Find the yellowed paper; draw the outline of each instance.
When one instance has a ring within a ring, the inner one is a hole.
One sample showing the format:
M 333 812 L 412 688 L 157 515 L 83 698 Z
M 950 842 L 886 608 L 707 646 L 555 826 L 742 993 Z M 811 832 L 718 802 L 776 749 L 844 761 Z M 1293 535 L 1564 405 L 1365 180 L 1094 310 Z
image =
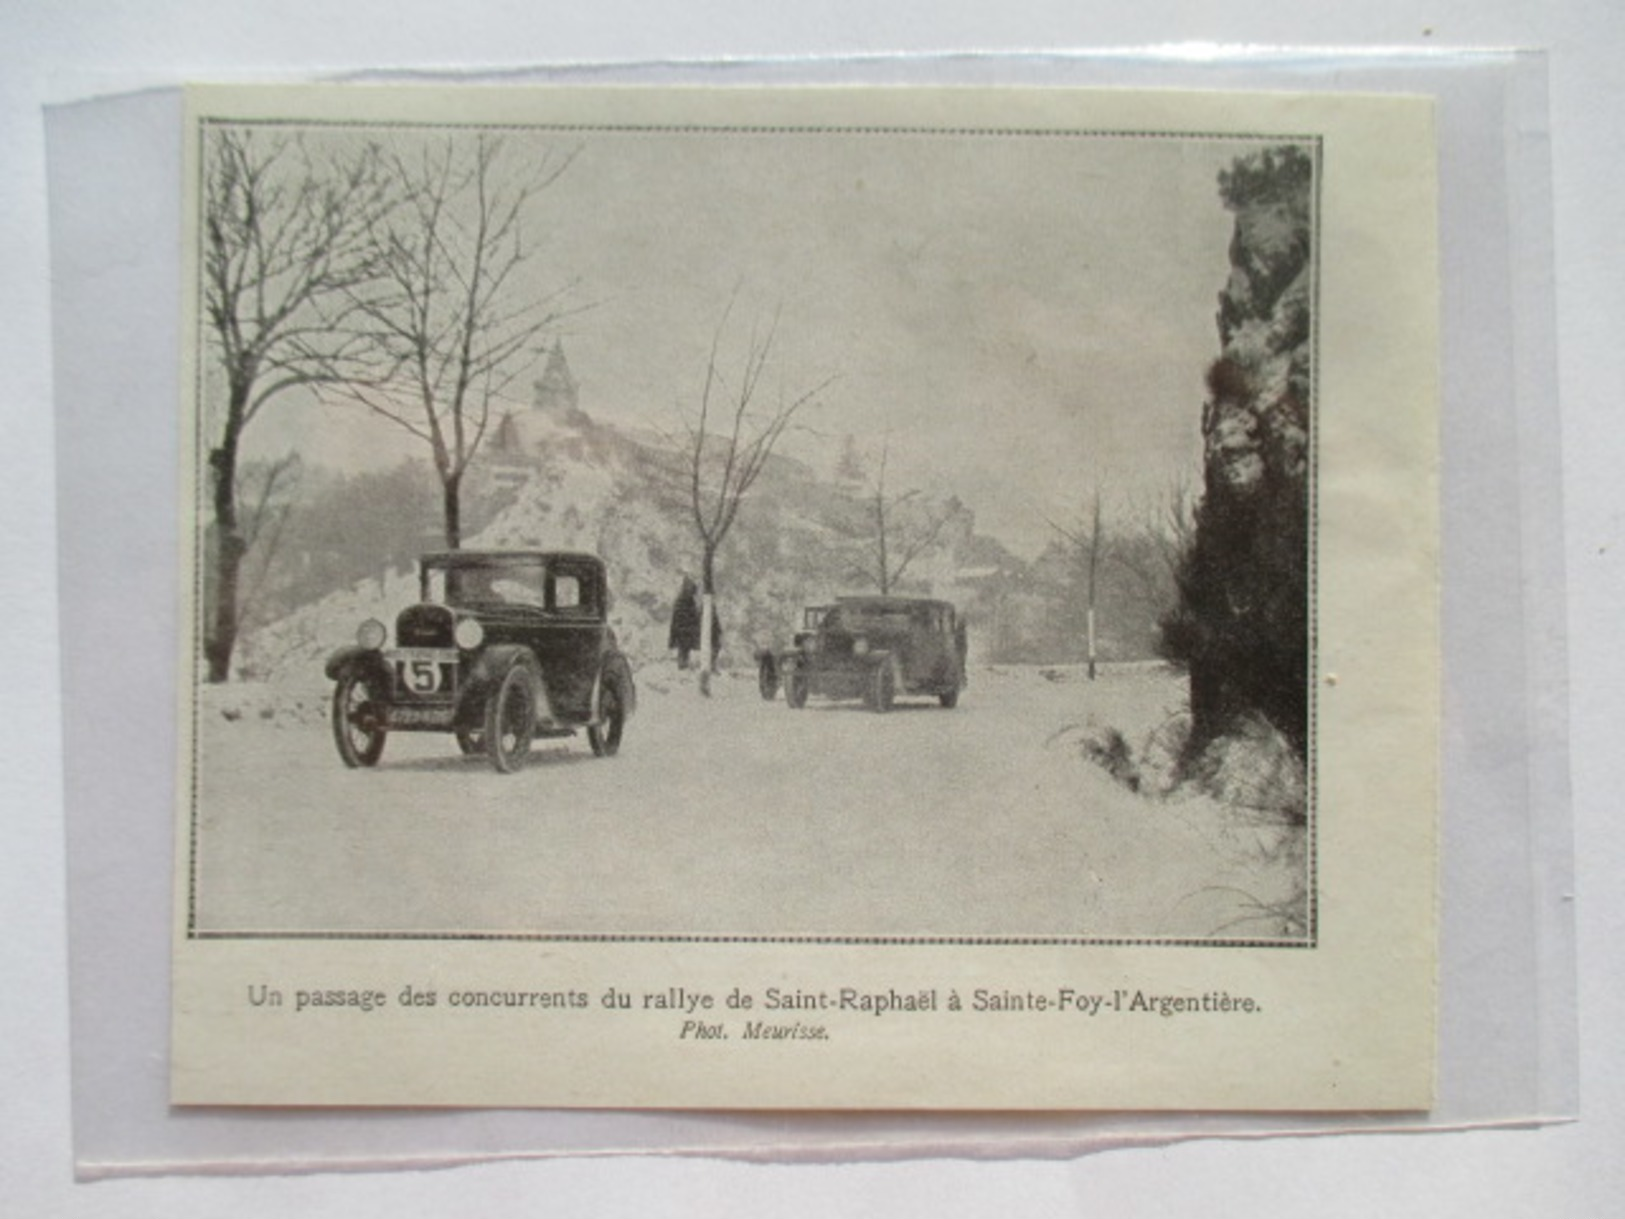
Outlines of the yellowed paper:
M 176 871 L 173 1097 L 177 1104 L 931 1109 L 1427 1109 L 1433 1074 L 1437 700 L 1437 223 L 1430 107 L 1397 98 L 1038 90 L 401 89 L 196 89 L 189 94 L 182 478 L 185 633 Z M 695 621 L 721 627 L 714 673 L 678 608 L 693 583 Z

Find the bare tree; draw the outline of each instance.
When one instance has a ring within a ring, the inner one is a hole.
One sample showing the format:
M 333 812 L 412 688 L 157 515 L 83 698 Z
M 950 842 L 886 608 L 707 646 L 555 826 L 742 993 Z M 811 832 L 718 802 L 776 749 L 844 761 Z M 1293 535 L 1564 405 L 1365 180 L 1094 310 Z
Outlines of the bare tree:
M 685 461 L 691 516 L 701 548 L 701 690 L 709 693 L 709 677 L 715 662 L 715 625 L 716 556 L 738 517 L 740 509 L 776 446 L 797 413 L 821 394 L 833 378 L 791 397 L 781 391 L 773 406 L 764 410 L 758 398 L 777 332 L 777 314 L 767 329 L 753 328 L 737 379 L 730 378 L 720 364 L 720 349 L 732 307 L 731 301 L 712 337 L 696 421 L 683 420 L 687 431 Z
M 889 494 L 887 486 L 889 443 L 883 444 L 870 497 L 871 523 L 871 565 L 860 572 L 863 578 L 874 583 L 882 595 L 889 595 L 900 582 L 914 560 L 934 546 L 945 527 L 964 510 L 958 498 L 951 498 L 936 512 L 910 518 L 899 515 L 899 509 L 920 499 L 918 488 L 898 494 Z
M 1047 523 L 1073 546 L 1085 577 L 1086 599 L 1087 673 L 1089 681 L 1095 680 L 1097 672 L 1096 631 L 1096 610 L 1099 586 L 1099 574 L 1107 544 L 1102 527 L 1103 516 L 1101 495 L 1098 486 L 1093 493 L 1088 518 L 1082 524 L 1067 526 L 1046 517 Z
M 1196 494 L 1190 475 L 1173 476 L 1160 491 L 1134 497 L 1128 505 L 1128 518 L 1132 522 L 1117 545 L 1107 547 L 1116 563 L 1129 574 L 1141 604 L 1158 619 L 1167 612 L 1177 597 L 1177 582 L 1181 565 L 1194 542 Z
M 1119 646 L 1145 634 L 1155 645 L 1160 621 L 1177 602 L 1179 572 L 1194 533 L 1195 498 L 1190 479 L 1175 477 L 1160 491 L 1104 498 L 1098 486 L 1091 494 L 1083 512 L 1072 521 L 1044 518 L 1059 537 L 1058 551 L 1075 573 L 1072 589 L 1082 588 L 1089 678 L 1098 675 L 1097 630 L 1102 613 L 1112 619 Z
M 1176 578 L 1185 556 L 1194 544 L 1196 533 L 1196 510 L 1199 497 L 1192 475 L 1173 476 L 1165 486 L 1160 497 L 1147 506 L 1144 515 L 1148 522 L 1147 534 L 1152 538 L 1160 560 L 1169 575 Z
M 269 402 L 290 390 L 327 381 L 339 374 L 352 344 L 344 324 L 347 294 L 368 284 L 376 273 L 365 236 L 390 206 L 375 150 L 368 147 L 346 157 L 317 158 L 298 135 L 268 135 L 239 127 L 211 127 L 205 147 L 202 268 L 203 304 L 212 353 L 225 383 L 225 403 L 209 458 L 213 515 L 213 549 L 208 583 L 213 595 L 203 641 L 209 682 L 227 681 L 241 617 L 238 604 L 241 570 L 248 543 L 240 517 L 237 469 L 243 433 Z
M 252 463 L 241 472 L 239 495 L 245 554 L 239 592 L 238 630 L 256 614 L 260 601 L 277 567 L 283 539 L 303 470 L 299 454 L 291 451 L 270 462 Z
M 462 542 L 461 491 L 464 476 L 480 448 L 505 390 L 537 361 L 541 336 L 566 313 L 555 304 L 574 284 L 537 296 L 533 277 L 520 281 L 531 259 L 525 232 L 527 207 L 568 169 L 577 152 L 545 152 L 536 163 L 523 167 L 504 158 L 502 138 L 480 132 L 471 145 L 452 137 L 423 147 L 418 157 L 393 155 L 388 164 L 403 204 L 373 224 L 371 238 L 381 279 L 352 295 L 361 335 L 367 345 L 368 372 L 342 380 L 340 392 L 427 444 L 441 485 L 445 544 L 455 550 Z

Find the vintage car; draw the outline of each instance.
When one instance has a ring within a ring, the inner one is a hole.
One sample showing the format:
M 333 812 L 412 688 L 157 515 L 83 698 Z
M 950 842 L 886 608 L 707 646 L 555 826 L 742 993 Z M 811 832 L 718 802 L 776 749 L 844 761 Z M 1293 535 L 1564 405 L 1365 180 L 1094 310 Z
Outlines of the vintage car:
M 954 708 L 966 683 L 966 625 L 954 606 L 946 601 L 892 596 L 839 597 L 833 605 L 807 607 L 802 626 L 789 650 L 758 652 L 759 686 L 763 698 L 773 699 L 782 684 L 788 706 L 800 710 L 811 695 L 836 699 L 862 698 L 873 711 L 889 711 L 898 695 L 935 695 L 944 708 Z
M 590 553 L 454 551 L 424 555 L 420 565 L 420 602 L 399 612 L 392 648 L 385 625 L 374 619 L 360 624 L 354 644 L 331 654 L 325 672 L 335 683 L 331 723 L 339 755 L 350 768 L 376 766 L 391 731 L 452 732 L 464 754 L 485 753 L 499 773 L 517 770 L 535 737 L 568 736 L 585 727 L 594 755 L 614 756 L 637 700 L 631 670 L 605 618 L 609 599 L 604 563 Z

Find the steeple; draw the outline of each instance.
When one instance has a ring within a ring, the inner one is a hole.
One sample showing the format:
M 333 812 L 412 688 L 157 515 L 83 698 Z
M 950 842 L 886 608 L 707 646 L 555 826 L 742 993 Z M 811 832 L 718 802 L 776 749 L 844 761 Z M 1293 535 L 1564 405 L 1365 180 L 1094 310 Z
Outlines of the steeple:
M 541 377 L 534 384 L 534 408 L 547 413 L 561 421 L 567 421 L 578 409 L 579 384 L 570 369 L 562 347 L 562 340 L 555 339 Z

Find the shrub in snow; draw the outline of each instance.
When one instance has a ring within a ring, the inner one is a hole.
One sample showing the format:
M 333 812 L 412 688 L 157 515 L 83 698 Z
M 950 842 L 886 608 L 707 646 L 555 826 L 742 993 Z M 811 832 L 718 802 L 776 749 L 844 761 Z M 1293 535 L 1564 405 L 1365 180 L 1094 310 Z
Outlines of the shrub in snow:
M 1141 791 L 1141 777 L 1130 746 L 1121 732 L 1114 728 L 1108 728 L 1085 741 L 1083 747 L 1085 755 L 1104 768 L 1111 777 L 1133 792 Z
M 1300 825 L 1306 821 L 1307 793 L 1305 765 L 1294 744 L 1281 732 L 1259 716 L 1249 716 L 1236 721 L 1230 734 L 1208 743 L 1188 766 L 1188 778 L 1224 804 L 1258 811 L 1284 823 Z

